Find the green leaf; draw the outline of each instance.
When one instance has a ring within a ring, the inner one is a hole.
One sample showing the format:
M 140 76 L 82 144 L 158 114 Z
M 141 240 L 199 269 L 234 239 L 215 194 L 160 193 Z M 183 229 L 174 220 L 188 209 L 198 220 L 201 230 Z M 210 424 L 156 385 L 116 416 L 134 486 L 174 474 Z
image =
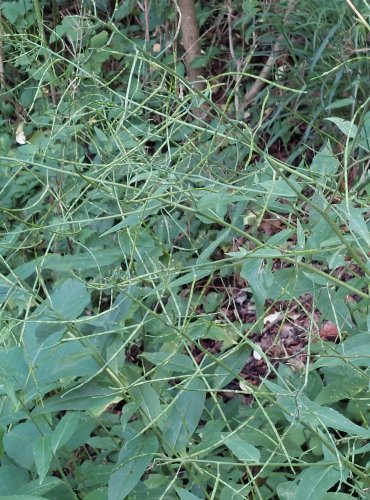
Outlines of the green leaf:
M 185 449 L 197 427 L 203 411 L 206 393 L 204 383 L 198 379 L 193 379 L 185 389 L 181 390 L 170 407 L 167 412 L 167 420 L 163 430 L 163 445 L 167 453 L 172 454 L 181 452 Z
M 119 469 L 112 473 L 109 479 L 108 490 L 108 500 L 122 500 L 128 496 L 140 480 L 147 467 L 153 459 L 158 449 L 158 440 L 153 433 L 148 435 L 142 435 L 127 442 L 121 450 L 118 459 Z
M 329 492 L 331 493 L 326 493 L 322 498 L 321 500 L 350 500 L 354 498 L 353 495 L 345 494 L 347 493 L 333 492 Z
M 180 499 L 181 500 L 200 500 L 200 497 L 197 496 L 187 490 L 183 489 L 184 488 L 175 487 L 175 489 Z
M 55 453 L 57 449 L 61 448 L 68 441 L 75 431 L 79 421 L 80 417 L 79 412 L 67 412 L 58 423 L 51 436 L 52 451 Z
M 49 498 L 45 497 L 30 495 L 9 495 L 11 496 L 6 495 L 1 497 L 1 500 L 49 500 L 47 499 Z
M 60 285 L 55 288 L 50 296 L 50 300 L 46 301 L 46 303 L 51 310 L 66 319 L 72 320 L 77 318 L 83 311 L 90 301 L 90 295 L 88 292 L 84 283 L 74 278 L 69 278 Z
M 277 395 L 277 400 L 290 414 L 290 416 L 284 413 L 285 417 L 289 420 L 298 419 L 312 427 L 327 427 L 348 433 L 353 436 L 357 436 L 366 439 L 370 439 L 370 429 L 366 429 L 354 423 L 337 411 L 331 408 L 320 405 L 310 400 L 303 394 L 294 392 L 289 394 L 281 387 L 265 379 L 264 383 L 269 389 Z
M 133 10 L 136 4 L 135 0 L 125 0 L 125 2 L 122 2 L 116 10 L 115 8 L 114 15 L 114 20 L 116 21 L 120 21 L 124 18 L 128 16 Z
M 319 466 L 315 467 L 310 467 L 301 473 L 298 480 L 300 481 L 293 500 L 317 500 L 322 498 L 324 494 L 338 482 L 348 476 L 344 470 L 336 469 L 332 466 Z
M 84 500 L 108 500 L 108 488 L 104 487 L 100 487 L 102 488 L 98 488 L 92 491 L 85 496 L 84 495 Z
M 213 389 L 221 389 L 231 382 L 235 377 L 237 377 L 244 366 L 251 353 L 251 348 L 244 346 L 243 347 L 233 350 L 220 358 L 224 366 L 218 364 L 214 371 L 214 376 L 207 378 L 210 384 Z
M 229 433 L 221 433 L 221 437 L 225 440 L 225 444 L 234 455 L 240 460 L 246 462 L 250 462 L 255 463 L 260 461 L 261 455 L 258 449 L 246 442 L 247 441 L 236 433 L 231 434 Z
M 271 180 L 264 181 L 258 185 L 259 189 L 261 187 L 265 189 L 268 195 L 276 197 L 295 198 L 297 197 L 297 193 L 285 180 L 281 179 Z M 299 192 L 302 191 L 300 185 L 295 181 L 289 179 L 289 183 Z
M 358 129 L 356 125 L 350 121 L 335 117 L 331 117 L 327 118 L 327 120 L 332 122 L 347 136 L 351 138 L 353 138 L 356 136 Z
M 146 383 L 146 384 L 131 388 L 130 393 L 135 402 L 139 405 L 143 416 L 143 421 L 144 425 L 149 425 L 160 415 L 161 411 L 161 407 L 159 397 L 156 392 L 150 384 L 151 383 Z
M 343 399 L 348 399 L 358 394 L 364 390 L 368 387 L 368 381 L 364 378 L 347 377 L 345 385 L 342 380 L 335 380 L 324 387 L 319 393 L 315 399 L 315 402 L 321 405 L 335 402 L 339 401 Z
M 42 484 L 49 469 L 51 461 L 52 455 L 51 439 L 50 436 L 40 436 L 35 442 L 33 448 L 33 452 L 36 466 L 39 477 L 40 484 Z
M 29 481 L 29 476 L 27 471 L 23 468 L 17 466 L 10 463 L 8 463 L 0 466 L 0 498 L 6 495 L 10 495 L 17 492 L 17 490 Z
M 364 240 L 369 247 L 370 245 L 370 233 L 366 223 L 363 216 L 361 209 L 352 207 L 353 206 L 348 206 L 344 203 L 337 206 L 337 207 L 347 219 L 349 224 L 349 227 L 356 235 Z
M 334 155 L 332 151 L 329 141 L 314 157 L 311 164 L 311 172 L 317 173 L 323 177 L 329 176 L 333 176 L 337 171 L 340 165 L 339 161 Z
M 27 469 L 30 469 L 34 463 L 33 445 L 41 436 L 39 429 L 33 422 L 25 422 L 17 425 L 10 430 L 4 437 L 4 448 L 8 456 L 12 458 L 16 463 Z
M 41 414 L 69 410 L 88 410 L 94 415 L 98 415 L 105 410 L 106 407 L 113 403 L 121 400 L 122 396 L 118 394 L 115 389 L 100 385 L 94 382 L 90 382 L 78 388 L 78 389 L 59 394 L 45 399 L 42 406 L 39 406 L 34 410 L 34 414 Z
M 195 367 L 194 363 L 190 357 L 183 354 L 176 354 L 165 352 L 158 352 L 148 353 L 144 352 L 141 356 L 149 361 L 156 366 L 160 365 L 162 369 L 172 372 L 177 373 L 188 373 L 192 371 Z
M 103 47 L 106 43 L 108 39 L 109 33 L 105 30 L 104 30 L 99 33 L 95 35 L 91 38 L 90 45 L 91 48 L 96 49 Z
M 17 490 L 17 494 L 28 495 L 43 495 L 54 489 L 58 487 L 66 488 L 62 481 L 59 478 L 51 476 L 46 476 L 41 485 L 38 479 L 27 483 L 22 486 Z
M 252 290 L 257 312 L 257 315 L 260 319 L 264 313 L 264 304 L 267 298 L 271 298 L 272 289 L 274 288 L 274 276 L 271 270 L 271 261 L 264 262 L 266 261 L 263 259 L 252 258 L 245 261 L 241 270 L 240 275 L 247 280 Z

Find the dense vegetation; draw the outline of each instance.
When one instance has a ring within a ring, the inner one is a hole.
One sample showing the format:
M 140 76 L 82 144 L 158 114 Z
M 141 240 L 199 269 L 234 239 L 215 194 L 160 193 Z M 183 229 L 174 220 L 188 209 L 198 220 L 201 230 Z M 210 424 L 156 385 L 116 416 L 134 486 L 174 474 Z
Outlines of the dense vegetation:
M 167 0 L 118 1 L 16 0 L 0 4 L 0 163 L 0 267 L 0 498 L 69 500 L 172 499 L 188 500 L 271 499 L 318 500 L 368 498 L 370 451 L 369 371 L 370 361 L 369 263 L 370 57 L 370 6 L 367 0 L 279 0 L 203 0 L 195 3 L 201 53 L 185 51 L 184 3 Z M 198 72 L 199 84 L 188 83 L 191 70 Z

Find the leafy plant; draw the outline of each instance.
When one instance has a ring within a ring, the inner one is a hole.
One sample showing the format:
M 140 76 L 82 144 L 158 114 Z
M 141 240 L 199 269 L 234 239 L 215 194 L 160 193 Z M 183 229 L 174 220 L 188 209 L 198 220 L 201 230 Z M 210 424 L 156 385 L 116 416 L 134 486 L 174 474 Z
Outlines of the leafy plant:
M 365 81 L 368 59 L 351 55 L 365 40 L 366 14 L 357 6 L 365 24 L 354 23 L 352 9 L 345 3 L 298 2 L 287 17 L 277 4 L 266 7 L 258 2 L 210 3 L 198 7 L 202 44 L 211 41 L 203 60 L 207 89 L 193 89 L 186 79 L 175 10 L 164 1 L 149 5 L 136 2 L 83 2 L 72 7 L 63 2 L 2 2 L 1 7 L 3 79 L 0 155 L 1 166 L 0 315 L 0 494 L 3 498 L 102 499 L 195 499 L 292 498 L 297 499 L 366 498 L 369 485 L 369 291 L 368 163 L 370 114 Z M 251 106 L 243 101 L 278 36 L 286 52 L 275 58 L 269 81 L 264 81 Z

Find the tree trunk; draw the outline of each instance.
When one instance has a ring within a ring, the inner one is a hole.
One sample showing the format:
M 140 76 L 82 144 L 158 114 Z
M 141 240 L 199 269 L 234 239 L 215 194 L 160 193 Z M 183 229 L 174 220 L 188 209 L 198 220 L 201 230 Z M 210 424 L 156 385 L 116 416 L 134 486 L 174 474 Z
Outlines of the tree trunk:
M 182 39 L 185 52 L 185 62 L 187 74 L 187 78 L 194 88 L 198 90 L 202 90 L 205 88 L 205 84 L 202 78 L 203 74 L 202 68 L 192 68 L 192 62 L 196 57 L 201 55 L 201 50 L 198 25 L 196 17 L 194 0 L 177 0 L 179 9 L 181 14 L 181 23 Z

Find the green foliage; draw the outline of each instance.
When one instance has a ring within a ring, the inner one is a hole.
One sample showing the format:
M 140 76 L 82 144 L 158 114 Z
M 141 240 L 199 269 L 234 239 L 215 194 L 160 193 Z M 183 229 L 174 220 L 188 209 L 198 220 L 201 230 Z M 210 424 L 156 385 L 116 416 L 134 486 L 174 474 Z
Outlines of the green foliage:
M 165 0 L 150 3 L 87 1 L 72 7 L 66 2 L 21 1 L 0 4 L 5 91 L 0 95 L 0 223 L 0 498 L 109 500 L 155 498 L 172 500 L 264 498 L 295 499 L 365 498 L 368 490 L 370 419 L 368 396 L 370 359 L 368 165 L 370 146 L 370 116 L 367 78 L 370 62 L 360 51 L 365 46 L 366 30 L 346 2 L 299 2 L 284 22 L 285 7 L 250 0 L 225 4 L 214 1 L 197 5 L 204 52 L 193 64 L 204 67 L 209 87 L 200 95 L 186 82 L 175 8 Z M 282 53 L 250 107 L 240 105 L 280 33 L 284 39 Z

